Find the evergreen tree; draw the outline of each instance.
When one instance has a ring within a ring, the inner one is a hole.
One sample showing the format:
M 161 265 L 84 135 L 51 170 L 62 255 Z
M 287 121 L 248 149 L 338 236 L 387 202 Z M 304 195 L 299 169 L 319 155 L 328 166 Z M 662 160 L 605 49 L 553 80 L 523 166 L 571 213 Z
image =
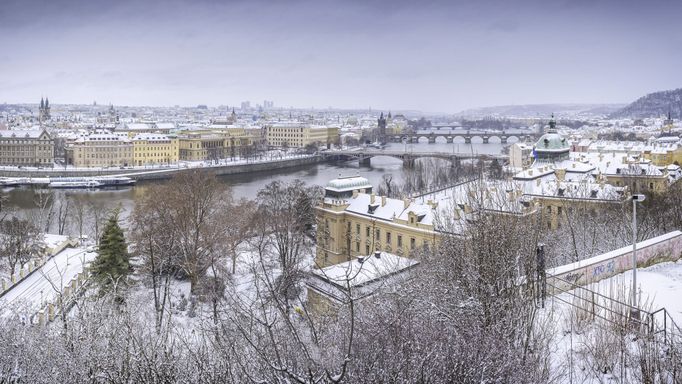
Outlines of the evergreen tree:
M 130 270 L 129 255 L 123 231 L 120 227 L 118 221 L 118 212 L 114 212 L 110 217 L 107 222 L 101 237 L 100 242 L 98 255 L 92 265 L 92 273 L 93 279 L 99 283 L 102 290 L 108 290 L 115 286 L 119 286 L 124 283 L 124 279 Z

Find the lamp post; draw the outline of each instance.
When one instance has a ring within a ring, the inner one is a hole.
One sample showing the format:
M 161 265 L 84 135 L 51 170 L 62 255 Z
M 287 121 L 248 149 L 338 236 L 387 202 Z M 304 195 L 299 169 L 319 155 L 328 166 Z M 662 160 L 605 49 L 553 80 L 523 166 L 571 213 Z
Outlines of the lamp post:
M 633 233 L 632 258 L 632 268 L 633 273 L 632 282 L 632 306 L 638 309 L 637 294 L 637 259 L 636 255 L 637 241 L 637 226 L 636 209 L 637 203 L 645 200 L 645 195 L 639 194 L 633 194 L 631 198 L 633 205 L 633 214 L 632 229 Z

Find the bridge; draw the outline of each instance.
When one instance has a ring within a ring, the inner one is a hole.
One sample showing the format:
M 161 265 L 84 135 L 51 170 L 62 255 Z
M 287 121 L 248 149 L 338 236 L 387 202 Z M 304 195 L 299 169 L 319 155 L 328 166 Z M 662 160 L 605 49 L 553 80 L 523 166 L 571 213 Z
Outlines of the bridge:
M 416 152 L 392 151 L 373 149 L 354 150 L 328 151 L 320 152 L 320 155 L 329 160 L 358 160 L 360 165 L 364 165 L 369 166 L 371 157 L 383 156 L 392 157 L 402 160 L 405 167 L 410 167 L 414 166 L 415 160 L 419 158 L 436 158 L 450 161 L 452 166 L 456 166 L 461 160 L 475 159 L 488 160 L 498 159 L 499 160 L 507 160 L 509 156 L 498 154 L 485 154 L 463 153 L 433 152 Z
M 465 143 L 472 143 L 472 139 L 477 137 L 481 139 L 484 144 L 488 144 L 491 137 L 495 137 L 499 139 L 502 144 L 507 143 L 509 138 L 515 137 L 520 142 L 537 140 L 542 134 L 519 131 L 487 131 L 465 130 L 440 130 L 440 128 L 455 128 L 448 126 L 438 127 L 434 130 L 420 131 L 414 133 L 397 135 L 387 135 L 388 140 L 392 142 L 400 142 L 417 143 L 422 138 L 427 138 L 430 144 L 436 143 L 436 138 L 445 138 L 446 143 L 452 143 L 457 138 L 463 138 Z

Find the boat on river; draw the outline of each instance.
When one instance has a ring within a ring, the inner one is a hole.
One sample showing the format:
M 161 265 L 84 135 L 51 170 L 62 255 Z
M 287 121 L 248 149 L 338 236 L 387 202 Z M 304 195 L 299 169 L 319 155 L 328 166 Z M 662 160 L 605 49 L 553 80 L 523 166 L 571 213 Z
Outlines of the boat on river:
M 135 184 L 135 180 L 128 177 L 120 177 L 112 176 L 110 177 L 74 177 L 52 178 L 48 186 L 51 188 L 77 188 L 88 189 L 126 186 L 130 186 Z

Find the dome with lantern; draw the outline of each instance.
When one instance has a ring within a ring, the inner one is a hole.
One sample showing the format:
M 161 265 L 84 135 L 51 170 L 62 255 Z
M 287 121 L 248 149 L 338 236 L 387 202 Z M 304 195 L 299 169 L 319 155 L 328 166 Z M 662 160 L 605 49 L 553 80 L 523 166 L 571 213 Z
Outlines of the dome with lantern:
M 569 159 L 570 145 L 566 139 L 557 132 L 555 119 L 553 114 L 549 124 L 549 129 L 536 143 L 534 147 L 534 156 L 536 161 L 552 163 Z

